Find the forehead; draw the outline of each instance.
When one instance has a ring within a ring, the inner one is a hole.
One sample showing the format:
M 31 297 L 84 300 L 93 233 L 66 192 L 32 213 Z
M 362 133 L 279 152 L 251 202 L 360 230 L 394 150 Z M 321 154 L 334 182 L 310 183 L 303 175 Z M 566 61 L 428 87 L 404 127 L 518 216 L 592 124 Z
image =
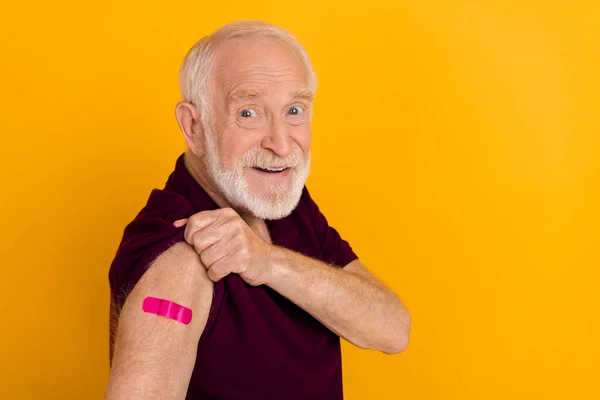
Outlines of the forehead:
M 219 45 L 215 52 L 213 75 L 213 81 L 219 90 L 230 91 L 241 86 L 284 86 L 288 89 L 300 89 L 307 85 L 308 76 L 300 58 L 282 43 L 270 38 L 239 38 Z

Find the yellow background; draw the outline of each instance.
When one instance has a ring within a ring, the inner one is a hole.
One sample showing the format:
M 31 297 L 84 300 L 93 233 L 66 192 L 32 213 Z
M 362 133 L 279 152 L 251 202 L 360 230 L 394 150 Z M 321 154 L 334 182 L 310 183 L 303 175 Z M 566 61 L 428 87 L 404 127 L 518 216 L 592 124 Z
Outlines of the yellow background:
M 600 181 L 600 9 L 596 1 L 462 1 L 458 0 L 352 1 L 110 1 L 9 2 L 0 9 L 0 165 L 2 173 L 1 260 L 0 399 L 65 399 L 102 398 L 108 375 L 108 269 L 124 228 L 144 204 L 151 189 L 163 185 L 184 145 L 172 111 L 179 98 L 177 74 L 183 55 L 195 41 L 230 20 L 260 18 L 290 29 L 308 49 L 320 80 L 314 124 L 313 170 L 308 185 L 333 226 L 339 229 L 370 268 L 401 295 L 413 315 L 412 341 L 406 353 L 392 357 L 343 345 L 346 399 L 600 399 L 599 295 Z

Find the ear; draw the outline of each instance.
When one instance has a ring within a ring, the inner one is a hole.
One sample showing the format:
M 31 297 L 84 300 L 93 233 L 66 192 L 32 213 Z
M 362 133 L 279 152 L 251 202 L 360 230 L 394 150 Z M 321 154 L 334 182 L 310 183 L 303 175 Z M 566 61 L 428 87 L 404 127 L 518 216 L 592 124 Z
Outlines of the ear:
M 176 104 L 175 113 L 180 128 L 190 149 L 191 149 L 193 153 L 199 156 L 204 152 L 204 132 L 199 113 L 193 103 L 186 101 L 182 101 Z

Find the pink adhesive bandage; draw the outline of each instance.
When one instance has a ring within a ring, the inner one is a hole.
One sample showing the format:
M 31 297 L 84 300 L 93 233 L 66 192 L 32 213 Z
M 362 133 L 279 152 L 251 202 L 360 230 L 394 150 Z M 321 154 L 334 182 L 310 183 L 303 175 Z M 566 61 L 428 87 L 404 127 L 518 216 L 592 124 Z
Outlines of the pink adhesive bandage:
M 142 307 L 144 312 L 150 313 L 167 317 L 187 325 L 189 324 L 192 318 L 192 310 L 186 307 L 170 301 L 149 296 L 144 299 Z

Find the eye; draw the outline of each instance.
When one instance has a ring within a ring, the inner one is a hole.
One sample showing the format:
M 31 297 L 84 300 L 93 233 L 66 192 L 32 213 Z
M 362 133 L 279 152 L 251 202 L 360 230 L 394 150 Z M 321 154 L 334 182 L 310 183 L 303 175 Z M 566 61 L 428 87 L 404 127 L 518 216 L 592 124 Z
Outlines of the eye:
M 289 114 L 294 115 L 298 115 L 304 112 L 304 110 L 302 107 L 298 106 L 293 106 L 288 110 Z
M 240 116 L 244 118 L 248 118 L 257 117 L 258 115 L 256 111 L 251 109 L 245 109 L 240 112 Z

